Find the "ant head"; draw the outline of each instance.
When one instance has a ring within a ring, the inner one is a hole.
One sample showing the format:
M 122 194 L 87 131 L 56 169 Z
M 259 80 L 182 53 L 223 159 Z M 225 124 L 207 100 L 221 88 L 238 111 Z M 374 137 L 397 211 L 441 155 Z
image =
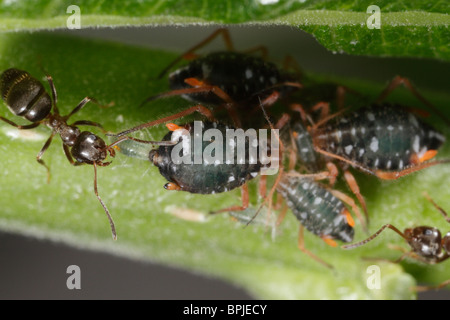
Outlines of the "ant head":
M 443 249 L 448 253 L 446 254 L 450 254 L 450 232 L 447 232 L 447 233 L 444 237 L 442 241 L 442 243 Z
M 103 139 L 92 133 L 87 131 L 83 131 L 85 132 L 81 132 L 72 147 L 71 152 L 72 155 L 78 162 L 90 164 L 97 163 L 101 162 L 106 159 L 108 147 Z
M 423 257 L 428 258 L 433 258 L 440 254 L 442 246 L 442 237 L 440 231 L 436 228 L 424 226 L 406 229 L 405 229 L 404 233 L 407 240 L 414 252 Z M 450 248 L 450 242 L 448 240 L 448 244 Z M 450 240 L 450 235 L 448 234 L 446 237 L 448 236 Z

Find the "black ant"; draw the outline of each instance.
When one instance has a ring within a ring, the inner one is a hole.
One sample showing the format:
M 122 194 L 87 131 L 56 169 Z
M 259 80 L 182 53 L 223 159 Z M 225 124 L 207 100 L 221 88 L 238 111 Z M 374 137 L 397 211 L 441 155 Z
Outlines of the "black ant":
M 398 263 L 408 256 L 419 261 L 429 264 L 435 264 L 440 263 L 450 258 L 450 231 L 446 233 L 444 238 L 437 228 L 426 226 L 420 226 L 406 229 L 402 232 L 397 228 L 390 224 L 385 224 L 376 232 L 373 235 L 366 239 L 357 243 L 342 246 L 343 249 L 352 249 L 366 244 L 375 238 L 384 230 L 388 228 L 400 235 L 409 245 L 411 248 L 410 252 L 401 247 L 394 247 L 403 252 L 403 255 L 393 262 Z M 437 205 L 429 195 L 425 191 L 424 195 L 427 200 L 431 202 L 434 207 L 442 214 L 446 221 L 450 223 L 450 218 L 443 208 Z M 424 291 L 432 289 L 440 289 L 450 284 L 450 279 L 436 286 L 418 286 L 414 289 L 417 291 Z
M 443 237 L 437 228 L 426 226 L 420 226 L 406 229 L 402 232 L 394 226 L 390 224 L 385 224 L 376 232 L 373 235 L 366 239 L 357 243 L 342 246 L 343 249 L 352 249 L 366 244 L 375 238 L 384 230 L 388 228 L 394 231 L 402 237 L 411 246 L 411 251 L 406 251 L 403 249 L 399 249 L 405 253 L 395 262 L 401 262 L 407 255 L 414 259 L 430 264 L 434 264 L 442 262 L 446 260 L 450 257 L 450 231 Z M 450 224 L 450 218 L 444 210 L 440 207 L 425 193 L 423 194 L 444 217 Z
M 79 125 L 93 126 L 103 129 L 99 123 L 86 120 L 78 120 L 69 125 L 68 121 L 70 117 L 82 109 L 90 101 L 99 104 L 95 99 L 86 96 L 67 116 L 61 116 L 57 106 L 57 94 L 51 75 L 45 75 L 53 93 L 51 98 L 40 81 L 32 77 L 28 72 L 12 68 L 3 72 L 0 78 L 0 94 L 11 112 L 28 120 L 33 123 L 28 125 L 19 125 L 10 120 L 0 116 L 1 120 L 21 130 L 31 129 L 43 124 L 47 125 L 52 131 L 50 136 L 36 157 L 37 161 L 47 169 L 47 182 L 50 182 L 50 169 L 41 158 L 50 145 L 54 136 L 58 133 L 62 140 L 64 153 L 71 165 L 78 166 L 84 164 L 91 164 L 94 168 L 94 192 L 105 211 L 111 226 L 113 238 L 117 238 L 114 222 L 106 206 L 98 194 L 97 183 L 97 166 L 107 166 L 112 162 L 104 162 L 108 154 L 112 157 L 116 156 L 114 146 L 128 138 L 124 137 L 109 145 L 98 136 L 88 131 L 80 131 Z

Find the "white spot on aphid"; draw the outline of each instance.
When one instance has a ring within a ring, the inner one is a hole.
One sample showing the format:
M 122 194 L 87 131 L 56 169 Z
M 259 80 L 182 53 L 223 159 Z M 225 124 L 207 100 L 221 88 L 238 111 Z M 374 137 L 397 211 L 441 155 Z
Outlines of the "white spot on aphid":
M 370 121 L 375 121 L 375 115 L 373 113 L 369 112 L 368 114 L 367 112 L 367 117 L 369 120 Z
M 322 198 L 319 197 L 315 199 L 314 204 L 314 205 L 318 205 L 322 202 Z
M 389 169 L 390 169 L 392 165 L 392 161 L 390 160 L 389 159 L 386 165 L 386 168 Z
M 419 152 L 420 144 L 420 138 L 417 134 L 414 138 L 413 145 L 413 149 L 415 153 L 418 153 Z
M 246 69 L 245 74 L 245 75 L 247 79 L 251 79 L 253 77 L 253 73 L 251 69 Z
M 360 157 L 365 153 L 365 149 L 361 148 L 359 150 L 359 155 Z
M 395 128 L 391 125 L 390 125 L 386 128 L 390 131 L 391 131 Z
M 373 152 L 377 152 L 379 148 L 379 142 L 377 138 L 373 137 L 369 147 L 370 147 L 370 148 Z
M 232 182 L 235 181 L 235 177 L 234 176 L 230 176 L 228 180 L 228 182 Z
M 345 149 L 345 153 L 348 155 L 350 155 L 351 151 L 353 150 L 353 146 L 351 145 L 349 145 L 344 148 Z

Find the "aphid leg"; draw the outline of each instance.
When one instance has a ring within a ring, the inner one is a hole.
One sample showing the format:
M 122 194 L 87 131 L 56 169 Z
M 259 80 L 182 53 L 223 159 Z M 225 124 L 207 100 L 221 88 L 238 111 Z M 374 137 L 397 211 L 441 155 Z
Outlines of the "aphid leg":
M 299 230 L 298 243 L 298 247 L 301 251 L 309 256 L 316 261 L 322 264 L 328 268 L 333 269 L 333 266 L 327 263 L 321 259 L 317 256 L 312 253 L 312 252 L 305 248 L 304 241 L 304 229 L 303 225 L 300 225 Z
M 249 192 L 247 184 L 243 184 L 241 188 L 242 205 L 240 206 L 234 206 L 226 208 L 211 212 L 209 213 L 213 214 L 225 212 L 239 211 L 243 211 L 248 208 L 249 202 Z
M 330 113 L 330 106 L 328 102 L 324 102 L 322 101 L 315 104 L 315 105 L 311 107 L 311 111 L 315 112 L 320 110 L 319 121 L 328 117 Z
M 1 116 L 0 115 L 0 120 L 4 121 L 5 122 L 12 126 L 16 127 L 18 129 L 22 130 L 31 129 L 36 127 L 40 125 L 42 123 L 40 122 L 34 123 L 27 125 L 19 125 L 12 121 Z
M 343 109 L 341 109 L 341 110 L 334 113 L 335 114 L 328 115 L 321 119 L 312 126 L 312 130 L 315 130 L 332 119 L 338 116 L 339 116 L 344 113 L 349 109 L 347 108 Z
M 235 106 L 236 105 L 232 98 L 220 88 L 214 85 L 209 85 L 200 80 L 193 78 L 188 78 L 183 81 L 187 84 L 191 86 L 195 89 L 203 89 L 203 92 L 212 92 L 226 103 L 222 106 L 224 106 L 234 123 L 235 127 L 241 127 L 241 123 L 236 111 Z
M 341 110 L 345 108 L 345 100 L 348 93 L 350 93 L 356 96 L 361 97 L 361 94 L 358 92 L 346 86 L 340 85 L 339 84 L 336 88 L 336 104 L 338 108 L 338 110 Z
M 267 96 L 264 100 L 260 101 L 259 105 L 253 108 L 250 113 L 249 116 L 251 116 L 253 115 L 261 109 L 259 108 L 267 108 L 273 105 L 279 99 L 280 95 L 281 94 L 277 91 L 273 91 L 268 97 Z
M 268 58 L 268 49 L 266 46 L 261 45 L 247 49 L 241 52 L 248 54 L 252 54 L 256 52 L 259 52 L 263 60 L 267 60 Z
M 363 196 L 361 195 L 359 187 L 353 175 L 347 170 L 344 173 L 344 177 L 348 185 L 353 193 L 357 198 L 363 209 L 367 223 L 368 225 L 369 219 L 368 212 L 365 200 Z
M 331 190 L 330 192 L 337 198 L 341 200 L 343 202 L 350 206 L 360 222 L 365 232 L 368 232 L 367 225 L 364 219 L 363 219 L 358 207 L 357 207 L 355 202 L 352 198 L 341 192 L 337 190 Z M 349 225 L 353 227 L 354 226 L 354 222 L 348 211 L 344 211 L 342 212 L 346 217 L 347 221 Z
M 415 286 L 411 289 L 415 292 L 423 292 L 433 290 L 438 290 L 443 288 L 446 286 L 450 285 L 450 279 L 443 282 L 438 285 L 432 286 Z
M 279 215 L 278 216 L 276 222 L 276 227 L 277 227 L 281 224 L 285 217 L 288 210 L 288 206 L 284 203 Z
M 428 100 L 424 98 L 412 84 L 409 79 L 399 76 L 395 76 L 389 83 L 385 89 L 381 93 L 376 101 L 378 103 L 386 99 L 387 96 L 395 89 L 402 84 L 406 88 L 419 100 L 423 103 L 435 113 L 441 117 L 446 123 L 450 125 L 450 119 L 442 113 L 431 104 Z
M 50 183 L 50 169 L 41 158 L 50 145 L 52 141 L 52 140 L 56 133 L 53 130 L 50 136 L 38 154 L 36 158 L 37 162 L 45 167 L 47 171 L 47 183 Z
M 324 155 L 338 160 L 347 163 L 352 166 L 362 171 L 376 176 L 381 179 L 386 180 L 394 180 L 412 173 L 418 171 L 422 170 L 429 167 L 440 164 L 449 163 L 450 159 L 446 159 L 434 161 L 433 162 L 421 163 L 421 161 L 425 161 L 430 159 L 429 155 L 434 156 L 435 153 L 433 152 L 428 153 L 417 161 L 418 164 L 400 171 L 390 172 L 389 171 L 375 170 L 368 169 L 364 167 L 357 163 L 335 154 L 323 150 L 316 146 L 313 147 L 315 151 Z
M 418 164 L 398 172 L 388 172 L 379 170 L 372 172 L 374 171 L 368 171 L 373 174 L 374 174 L 378 177 L 385 180 L 394 180 L 402 177 L 412 173 L 418 171 L 422 170 L 426 168 L 440 164 L 449 163 L 450 159 L 442 159 L 444 160 L 439 160 L 431 162 L 423 163 Z
M 207 108 L 201 105 L 196 105 L 173 115 L 142 124 L 127 130 L 121 132 L 117 134 L 107 134 L 110 136 L 115 136 L 117 137 L 126 135 L 136 131 L 141 130 L 145 128 L 154 126 L 170 121 L 178 119 L 191 114 L 195 112 L 198 112 L 206 117 L 210 121 L 214 122 L 215 120 L 214 116 L 213 116 L 211 111 Z
M 181 188 L 178 184 L 170 182 L 164 185 L 164 188 L 167 190 L 173 191 L 177 191 L 181 190 Z
M 261 175 L 259 181 L 259 185 L 258 187 L 259 195 L 262 199 L 263 198 L 266 196 L 267 190 L 267 175 Z
M 339 174 L 338 168 L 337 167 L 334 163 L 330 162 L 328 162 L 327 161 L 326 166 L 329 172 L 329 182 L 331 187 L 333 187 Z
M 306 112 L 301 104 L 295 103 L 294 103 L 289 106 L 291 110 L 299 113 L 301 118 L 304 123 L 309 122 L 310 125 L 313 125 L 314 123 L 311 118 Z
M 286 55 L 283 59 L 282 64 L 283 70 L 291 70 L 297 75 L 298 79 L 301 79 L 303 77 L 303 73 L 304 73 L 298 62 L 295 58 L 290 55 Z
M 112 217 L 109 212 L 109 211 L 104 203 L 100 197 L 98 193 L 97 182 L 97 165 L 100 163 L 93 162 L 94 172 L 94 192 L 97 198 L 104 209 L 105 212 L 107 216 L 111 227 L 112 235 L 114 240 L 117 240 L 117 236 L 115 226 Z
M 423 192 L 423 194 L 427 200 L 431 202 L 436 209 L 441 213 L 446 221 L 450 223 L 450 218 L 444 209 L 437 205 L 435 201 L 429 196 L 427 192 Z
M 217 37 L 222 35 L 226 47 L 228 51 L 234 51 L 234 49 L 228 29 L 224 28 L 219 28 L 206 38 L 199 43 L 189 49 L 174 60 L 158 75 L 158 79 L 162 78 L 173 66 L 183 59 L 189 59 L 195 51 L 199 49 L 209 43 Z

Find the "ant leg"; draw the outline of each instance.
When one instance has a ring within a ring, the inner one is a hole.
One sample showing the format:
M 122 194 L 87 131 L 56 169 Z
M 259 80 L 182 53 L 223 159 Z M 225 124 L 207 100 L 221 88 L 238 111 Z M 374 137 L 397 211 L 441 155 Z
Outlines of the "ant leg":
M 398 229 L 394 226 L 390 224 L 386 224 L 381 227 L 381 228 L 368 238 L 362 241 L 353 244 L 345 245 L 341 246 L 341 248 L 346 249 L 353 249 L 360 246 L 364 245 L 379 236 L 381 232 L 387 228 L 388 228 L 394 231 L 407 241 L 408 241 L 407 237 Z
M 73 115 L 82 109 L 88 102 L 92 102 L 98 105 L 99 107 L 104 108 L 109 107 L 107 106 L 101 105 L 97 100 L 91 97 L 85 97 L 69 114 L 64 117 L 64 118 L 66 121 Z
M 161 79 L 173 66 L 183 59 L 189 59 L 194 52 L 209 43 L 221 34 L 223 38 L 228 51 L 234 51 L 234 49 L 228 29 L 224 28 L 219 28 L 206 38 L 199 43 L 189 49 L 170 63 L 163 71 L 159 74 L 157 79 Z
M 81 125 L 88 126 L 92 126 L 100 128 L 105 134 L 106 132 L 101 124 L 99 124 L 99 123 L 87 120 L 78 120 L 80 121 L 76 121 L 70 125 L 72 126 L 76 126 Z
M 428 100 L 424 98 L 412 84 L 409 79 L 401 76 L 397 76 L 391 80 L 386 88 L 382 92 L 379 96 L 376 102 L 379 103 L 384 100 L 385 100 L 388 95 L 399 86 L 402 85 L 407 89 L 420 101 L 424 104 L 435 113 L 441 117 L 446 123 L 450 125 L 450 120 L 442 113 L 431 104 Z
M 445 213 L 444 209 L 437 205 L 434 201 L 428 194 L 429 193 L 425 192 L 423 194 L 426 198 L 427 200 L 431 202 L 436 209 L 441 213 L 446 221 L 450 223 L 450 218 L 446 212 Z
M 97 182 L 97 163 L 95 162 L 93 162 L 94 172 L 94 192 L 97 198 L 104 209 L 105 212 L 107 216 L 111 227 L 112 235 L 114 240 L 117 240 L 117 236 L 115 226 L 112 217 L 109 212 L 109 211 L 104 203 L 100 197 L 98 193 Z
M 52 140 L 56 133 L 52 131 L 51 135 L 50 136 L 38 154 L 36 158 L 37 162 L 45 167 L 47 171 L 47 183 L 50 183 L 50 169 L 41 158 L 50 145 L 52 141 Z
M 1 116 L 0 115 L 0 120 L 1 120 L 7 123 L 12 126 L 16 127 L 18 129 L 22 130 L 31 129 L 36 127 L 40 125 L 41 124 L 40 122 L 34 123 L 27 125 L 19 125 L 10 120 L 7 119 Z
M 142 124 L 127 130 L 121 132 L 117 134 L 107 134 L 110 136 L 123 136 L 131 133 L 137 131 L 141 130 L 145 128 L 154 126 L 170 121 L 175 120 L 180 118 L 191 114 L 195 112 L 198 112 L 206 117 L 210 121 L 214 123 L 215 119 L 211 111 L 207 108 L 201 105 L 197 105 L 180 112 L 170 116 Z
M 52 94 L 52 101 L 53 109 L 55 114 L 59 115 L 59 111 L 57 105 L 57 93 L 56 89 L 54 85 L 53 79 L 43 68 L 41 64 L 41 68 L 46 76 L 46 78 L 49 84 Z
M 433 290 L 438 290 L 445 287 L 446 286 L 450 285 L 450 279 L 443 282 L 438 285 L 434 286 L 417 286 L 413 287 L 413 290 L 417 292 L 423 292 Z
M 248 208 L 249 202 L 249 192 L 247 184 L 243 184 L 241 188 L 242 205 L 240 206 L 234 206 L 222 209 L 216 211 L 210 212 L 210 214 L 214 214 L 218 213 L 236 211 L 243 211 Z
M 63 144 L 63 150 L 66 157 L 70 163 L 71 165 L 75 166 L 79 166 L 85 164 L 80 162 L 75 161 L 71 155 L 69 148 L 67 145 Z
M 322 264 L 328 268 L 333 269 L 333 266 L 327 263 L 314 254 L 310 251 L 305 248 L 304 241 L 304 229 L 303 225 L 300 225 L 299 231 L 298 242 L 298 247 L 301 251 L 309 256 L 313 259 Z

